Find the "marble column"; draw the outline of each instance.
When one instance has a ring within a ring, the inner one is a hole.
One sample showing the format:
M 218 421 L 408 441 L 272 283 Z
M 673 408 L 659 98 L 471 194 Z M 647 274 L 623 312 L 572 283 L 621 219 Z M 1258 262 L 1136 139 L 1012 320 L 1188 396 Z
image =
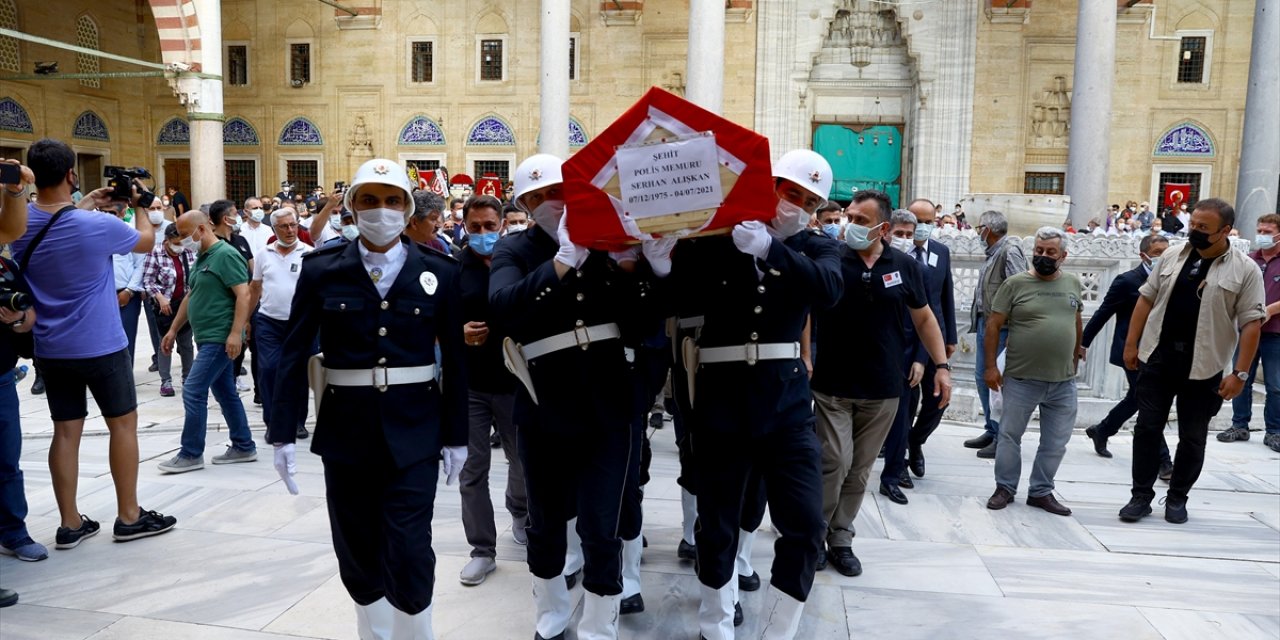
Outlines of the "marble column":
M 925 8 L 923 19 L 904 20 L 904 37 L 909 37 L 909 52 L 916 63 L 916 87 L 908 99 L 914 100 L 905 133 L 915 155 L 904 185 L 902 202 L 904 206 L 915 198 L 926 198 L 943 205 L 948 212 L 954 203 L 969 192 L 970 178 L 976 45 L 973 35 L 977 29 L 980 7 L 974 2 L 941 3 Z
M 1280 77 L 1277 73 L 1277 62 L 1280 58 L 1280 0 L 1256 0 L 1255 12 L 1236 199 L 1236 227 L 1244 238 L 1254 238 L 1257 217 L 1278 211 L 1277 192 L 1280 187 Z
M 540 0 L 541 42 L 539 72 L 540 76 L 540 133 L 539 152 L 551 154 L 563 159 L 569 156 L 568 130 L 570 118 L 569 103 L 570 0 Z
M 222 127 L 224 119 L 223 104 L 221 17 L 221 0 L 194 0 L 200 27 L 200 75 L 186 80 L 185 85 L 193 96 L 183 99 L 187 107 L 191 133 L 190 152 L 192 205 L 197 206 L 226 197 Z
M 1091 218 L 1099 216 L 1108 205 L 1111 109 L 1115 69 L 1116 33 L 1116 3 L 1112 0 L 1079 0 L 1069 139 L 1068 169 L 1066 175 L 1065 192 L 1072 200 L 1070 219 L 1076 228 L 1084 228 Z
M 722 109 L 723 91 L 723 72 L 725 52 L 724 40 L 725 34 L 725 2 L 721 0 L 690 0 L 688 49 L 685 98 L 714 113 L 720 113 Z
M 797 0 L 769 0 L 757 4 L 756 20 L 759 33 L 769 35 L 758 39 L 757 46 L 756 71 L 755 130 L 770 140 L 771 155 L 776 159 L 786 152 L 796 148 L 810 148 L 810 142 L 795 134 L 799 126 L 809 127 L 808 112 L 801 108 L 798 95 L 802 85 L 792 80 L 792 73 L 798 53 L 797 48 L 797 16 L 800 10 Z

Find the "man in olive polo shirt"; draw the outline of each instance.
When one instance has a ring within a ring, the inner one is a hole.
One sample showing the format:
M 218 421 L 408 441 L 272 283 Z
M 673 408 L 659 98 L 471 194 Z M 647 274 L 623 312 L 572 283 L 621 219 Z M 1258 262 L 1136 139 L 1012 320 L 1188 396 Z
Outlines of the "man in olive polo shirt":
M 225 453 L 211 458 L 214 464 L 256 461 L 256 448 L 250 432 L 244 407 L 236 390 L 234 361 L 243 349 L 245 327 L 251 307 L 249 274 L 246 261 L 235 248 L 215 235 L 209 217 L 198 210 L 183 215 L 175 222 L 184 248 L 197 249 L 199 254 L 189 276 L 189 295 L 185 297 L 161 346 L 166 355 L 171 353 L 177 333 L 187 321 L 191 323 L 198 354 L 183 388 L 185 417 L 180 450 L 173 458 L 158 465 L 160 470 L 167 473 L 181 473 L 202 469 L 207 425 L 208 395 L 211 390 L 228 424 L 231 442 Z

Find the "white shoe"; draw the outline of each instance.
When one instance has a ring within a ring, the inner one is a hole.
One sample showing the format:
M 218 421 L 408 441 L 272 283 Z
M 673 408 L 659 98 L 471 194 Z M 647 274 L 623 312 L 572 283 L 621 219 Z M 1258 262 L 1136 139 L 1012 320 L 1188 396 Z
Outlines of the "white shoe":
M 582 541 L 576 529 L 577 517 L 568 521 L 566 526 L 567 530 L 566 537 L 567 546 L 566 559 L 562 573 L 562 575 L 567 576 L 573 575 L 583 568 L 585 562 L 582 547 Z
M 357 627 L 359 640 L 391 640 L 396 610 L 384 597 L 368 605 L 356 605 Z
M 417 614 L 410 614 L 394 609 L 393 610 L 394 617 L 391 637 L 395 640 L 435 640 L 431 624 L 432 606 L 428 606 L 425 610 Z
M 622 572 L 623 584 L 622 597 L 627 598 L 641 593 L 640 574 L 640 565 L 643 549 L 643 536 L 638 536 L 633 539 L 622 541 Z
M 584 596 L 583 612 L 578 628 L 577 636 L 579 640 L 618 640 L 618 623 L 621 595 L 601 596 L 588 592 Z
M 755 531 L 749 532 L 740 529 L 735 567 L 737 575 L 749 577 L 755 573 L 751 561 L 752 546 L 756 533 Z
M 775 588 L 770 586 L 767 592 L 763 609 L 764 619 L 759 638 L 763 640 L 793 640 L 797 632 L 803 611 L 804 603 L 797 600 Z
M 535 630 L 542 638 L 552 638 L 564 632 L 568 625 L 574 609 L 570 593 L 563 577 L 559 576 L 549 580 L 534 576 L 532 580 L 535 609 Z
M 474 557 L 464 566 L 460 573 L 459 579 L 461 584 L 465 586 L 476 586 L 484 582 L 488 575 L 496 570 L 496 562 L 494 558 L 482 557 Z
M 237 376 L 235 380 L 236 390 L 239 392 L 246 392 L 251 390 L 251 386 L 245 381 L 243 376 Z
M 699 628 L 702 636 L 706 640 L 735 640 L 734 620 L 736 597 L 736 578 L 731 578 L 727 584 L 717 590 L 700 584 L 701 601 L 699 606 L 698 617 Z
M 682 488 L 681 493 L 682 519 L 682 539 L 686 542 L 691 545 L 695 544 L 694 535 L 695 522 L 697 517 L 696 502 L 696 497 L 687 490 Z

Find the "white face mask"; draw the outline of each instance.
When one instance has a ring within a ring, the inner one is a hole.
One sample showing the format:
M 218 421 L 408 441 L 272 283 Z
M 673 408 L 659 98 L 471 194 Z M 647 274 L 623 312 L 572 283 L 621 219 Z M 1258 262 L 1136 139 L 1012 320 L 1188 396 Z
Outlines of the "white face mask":
M 914 248 L 914 239 L 909 238 L 892 237 L 889 244 L 894 248 L 904 253 L 910 253 Z
M 341 229 L 342 237 L 350 241 L 356 240 L 360 235 L 360 229 L 355 225 L 343 225 Z
M 182 243 L 175 244 L 171 242 L 172 243 L 168 243 L 168 249 L 172 252 L 176 254 L 181 254 L 184 250 L 184 244 Z
M 369 240 L 370 244 L 377 247 L 388 245 L 397 240 L 405 228 L 405 216 L 404 212 L 386 208 L 376 208 L 357 212 L 357 224 L 359 235 Z
M 195 240 L 190 236 L 181 239 L 181 244 L 182 250 L 191 251 L 198 251 L 200 244 L 199 242 Z
M 161 225 L 164 221 L 164 212 L 156 210 L 148 210 L 148 218 L 151 224 L 156 225 Z
M 546 200 L 531 212 L 531 216 L 536 224 L 554 238 L 559 225 L 560 217 L 564 214 L 565 208 L 565 204 L 563 200 Z
M 229 223 L 230 228 L 232 232 L 238 232 L 241 227 L 241 223 L 238 219 L 236 221 Z
M 341 221 L 341 216 L 338 212 L 330 215 L 329 223 L 331 228 L 335 230 L 340 230 L 342 226 Z
M 802 208 L 786 200 L 780 200 L 776 208 L 775 218 L 771 221 L 769 229 L 773 232 L 772 234 L 781 239 L 788 238 L 804 229 L 808 225 L 809 213 Z
M 275 244 L 280 247 L 285 248 L 291 248 L 297 244 L 297 237 L 293 240 L 288 242 L 278 238 Z
M 506 231 L 508 234 L 513 233 L 525 231 L 527 228 L 527 224 L 510 224 L 506 226 Z
M 249 211 L 249 215 L 252 220 L 256 222 L 260 222 L 265 218 L 265 213 L 263 209 L 259 208 L 257 209 L 253 209 Z
M 1276 246 L 1275 236 L 1269 235 L 1258 235 L 1255 240 L 1255 243 L 1258 249 L 1266 251 L 1271 249 Z

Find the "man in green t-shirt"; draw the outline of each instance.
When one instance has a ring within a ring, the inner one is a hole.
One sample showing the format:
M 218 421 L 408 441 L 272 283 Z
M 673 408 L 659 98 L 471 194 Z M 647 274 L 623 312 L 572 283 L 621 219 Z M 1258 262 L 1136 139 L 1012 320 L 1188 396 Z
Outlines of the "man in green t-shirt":
M 1042 227 L 1036 232 L 1031 271 L 1011 276 L 1001 285 L 989 307 L 985 332 L 985 381 L 989 388 L 1003 393 L 1003 412 L 995 460 L 996 490 L 987 503 L 988 509 L 1002 509 L 1014 499 L 1021 471 L 1020 440 L 1037 406 L 1040 410 L 1040 443 L 1030 476 L 1027 504 L 1061 516 L 1072 512 L 1053 497 L 1054 479 L 1073 431 L 1077 410 L 1075 375 L 1082 332 L 1080 282 L 1076 276 L 1059 270 L 1067 255 L 1067 235 L 1055 227 Z M 999 331 L 1007 325 L 1008 334 L 1003 375 L 996 365 Z
M 159 470 L 168 473 L 181 473 L 202 469 L 208 414 L 208 394 L 212 391 L 228 424 L 231 442 L 225 453 L 211 458 L 214 464 L 256 461 L 256 448 L 250 432 L 244 407 L 235 387 L 235 360 L 242 350 L 246 323 L 250 310 L 249 274 L 246 261 L 235 248 L 215 235 L 209 217 L 197 209 L 180 216 L 175 224 L 184 248 L 198 250 L 198 258 L 189 273 L 188 290 L 161 345 L 163 352 L 170 355 L 178 331 L 190 321 L 198 354 L 182 389 L 185 417 L 180 450 L 173 458 L 159 464 Z

